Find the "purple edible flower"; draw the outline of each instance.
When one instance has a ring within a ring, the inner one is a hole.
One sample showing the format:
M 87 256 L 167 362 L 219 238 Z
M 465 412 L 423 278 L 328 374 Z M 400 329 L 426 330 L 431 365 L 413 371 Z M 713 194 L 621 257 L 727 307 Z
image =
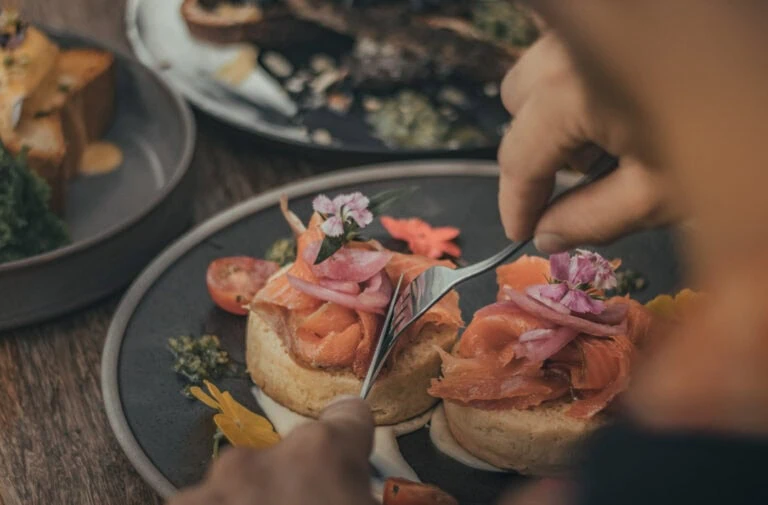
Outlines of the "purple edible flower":
M 572 257 L 567 252 L 556 254 L 550 256 L 550 271 L 552 279 L 551 284 L 532 286 L 525 291 L 531 297 L 555 310 L 566 313 L 571 312 L 583 314 L 589 313 L 600 314 L 605 310 L 605 302 L 594 298 L 586 292 L 590 289 L 611 289 L 617 284 L 613 268 L 607 260 L 597 253 L 579 249 Z

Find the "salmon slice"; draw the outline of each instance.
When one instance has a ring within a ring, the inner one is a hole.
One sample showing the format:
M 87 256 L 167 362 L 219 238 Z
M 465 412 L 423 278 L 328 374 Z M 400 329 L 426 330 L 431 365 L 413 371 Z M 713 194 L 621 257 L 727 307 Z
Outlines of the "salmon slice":
M 659 328 L 654 324 L 655 320 L 653 312 L 642 304 L 633 299 L 616 297 L 609 300 L 607 303 L 629 303 L 629 308 L 627 315 L 627 336 L 632 343 L 639 347 L 641 347 L 647 344 L 652 344 L 653 338 Z
M 383 320 L 377 315 L 365 312 L 357 312 L 362 328 L 362 338 L 355 351 L 353 366 L 353 373 L 359 378 L 364 378 L 372 361 L 375 348 L 378 342 L 379 331 L 379 327 Z
M 572 390 L 579 396 L 568 409 L 568 415 L 578 418 L 590 418 L 603 409 L 628 386 L 630 362 L 634 353 L 634 342 L 644 342 L 652 332 L 654 320 L 650 311 L 636 301 L 617 297 L 607 301 L 609 305 L 620 303 L 627 305 L 627 336 L 602 338 L 581 334 L 550 358 L 542 362 L 535 362 L 514 355 L 520 336 L 531 330 L 555 328 L 555 324 L 538 318 L 509 304 L 494 304 L 478 311 L 462 336 L 454 356 L 442 352 L 443 377 L 433 382 L 430 394 L 448 400 L 487 409 L 529 408 L 547 401 L 567 397 Z M 542 258 L 525 256 L 496 270 L 500 287 L 508 286 L 518 291 L 524 291 L 527 287 L 549 281 L 549 262 Z
M 482 405 L 477 402 L 491 402 L 516 398 L 530 398 L 534 403 L 561 396 L 568 388 L 568 382 L 558 375 L 551 375 L 542 370 L 540 363 L 531 363 L 526 360 L 516 360 L 502 367 L 494 357 L 460 358 L 441 351 L 440 353 L 443 360 L 443 378 L 432 380 L 429 395 L 470 405 Z
M 633 353 L 633 346 L 629 339 L 623 335 L 609 339 L 597 339 L 593 337 L 584 338 L 584 341 L 589 341 L 584 348 L 584 381 L 579 384 L 583 386 L 593 386 L 599 384 L 598 388 L 590 389 L 584 392 L 579 392 L 580 399 L 575 401 L 566 413 L 570 416 L 583 419 L 590 418 L 602 410 L 618 395 L 628 387 L 631 358 Z
M 361 324 L 357 322 L 340 331 L 334 331 L 322 337 L 308 331 L 300 331 L 297 335 L 294 346 L 296 355 L 311 366 L 317 368 L 332 368 L 352 366 L 355 355 L 355 351 L 362 338 Z
M 314 214 L 306 231 L 299 236 L 297 242 L 297 258 L 291 267 L 284 273 L 270 281 L 255 297 L 255 303 L 266 303 L 276 305 L 289 310 L 301 310 L 319 307 L 322 302 L 291 286 L 286 275 L 290 275 L 308 282 L 317 283 L 318 281 L 309 264 L 303 259 L 302 252 L 312 243 L 323 240 L 324 235 L 321 229 L 322 219 L 318 214 Z
M 355 311 L 331 302 L 326 302 L 317 310 L 312 312 L 305 317 L 297 328 L 297 332 L 306 331 L 322 337 L 331 333 L 352 325 L 358 323 L 358 317 Z
M 297 258 L 292 266 L 283 274 L 273 279 L 257 294 L 254 303 L 276 305 L 286 310 L 289 334 L 285 336 L 286 344 L 298 360 L 312 367 L 327 368 L 351 368 L 356 377 L 363 378 L 367 372 L 378 340 L 381 317 L 375 314 L 349 309 L 334 303 L 321 301 L 293 287 L 288 281 L 287 274 L 315 285 L 321 281 L 304 258 L 304 251 L 325 238 L 321 228 L 323 219 L 315 213 L 305 231 L 299 233 L 297 241 Z M 457 328 L 463 325 L 458 304 L 458 294 L 454 292 L 447 296 L 410 328 L 407 334 L 399 341 L 391 359 L 396 359 L 397 355 L 418 336 L 425 325 L 431 324 L 440 326 L 451 325 Z M 396 282 L 402 273 L 406 284 L 430 266 L 440 264 L 453 267 L 452 263 L 446 261 L 440 262 L 413 255 L 395 254 L 386 267 L 387 275 Z M 351 242 L 346 246 L 354 249 L 379 250 L 383 248 L 375 241 L 363 242 Z M 293 228 L 301 231 L 295 222 Z
M 524 255 L 517 260 L 501 267 L 497 268 L 497 282 L 499 287 L 498 300 L 502 300 L 502 291 L 505 286 L 513 289 L 517 291 L 523 291 L 529 286 L 547 283 L 550 276 L 550 266 L 548 260 L 541 257 Z
M 395 253 L 386 268 L 387 274 L 395 286 L 402 274 L 403 278 L 403 286 L 407 285 L 419 275 L 432 266 L 443 266 L 454 269 L 456 268 L 452 262 L 444 260 L 440 261 L 420 256 Z M 459 297 L 457 292 L 453 291 L 440 300 L 434 307 L 417 322 L 419 329 L 416 334 L 420 333 L 420 328 L 427 324 L 442 324 L 460 327 L 464 324 L 459 306 Z
M 362 338 L 362 328 L 354 311 L 328 301 L 317 310 L 303 310 L 294 311 L 289 314 L 290 335 L 286 335 L 287 344 L 297 359 L 310 366 L 320 368 L 342 367 L 351 365 L 354 358 L 354 351 Z
M 478 311 L 470 324 L 466 329 L 459 342 L 458 354 L 463 357 L 499 356 L 503 362 L 509 362 L 515 355 L 509 355 L 509 351 L 502 353 L 506 349 L 511 349 L 513 344 L 517 343 L 520 336 L 525 332 L 536 329 L 552 328 L 552 325 L 535 317 L 519 309 L 507 309 L 503 311 L 493 311 L 493 306 Z

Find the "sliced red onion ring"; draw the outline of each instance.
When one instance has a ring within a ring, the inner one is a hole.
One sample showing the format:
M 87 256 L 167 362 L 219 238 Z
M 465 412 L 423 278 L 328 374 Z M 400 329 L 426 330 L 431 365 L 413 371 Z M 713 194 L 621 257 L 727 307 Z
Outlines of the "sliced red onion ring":
M 533 362 L 541 362 L 551 357 L 573 340 L 580 332 L 568 327 L 563 326 L 556 329 L 538 329 L 529 331 L 520 336 L 519 343 L 514 347 L 516 357 L 523 357 L 528 359 Z
M 560 283 L 562 284 L 544 284 L 531 286 L 526 289 L 526 294 L 532 298 L 546 305 L 556 311 L 565 314 L 570 314 L 570 309 L 558 301 L 564 297 L 568 291 L 568 285 Z
M 360 294 L 362 290 L 359 283 L 355 282 L 345 281 L 339 281 L 327 279 L 322 279 L 318 282 L 320 286 L 342 293 L 354 295 Z
M 604 324 L 592 321 L 573 315 L 564 314 L 554 310 L 531 298 L 525 294 L 506 287 L 503 290 L 505 298 L 511 305 L 518 307 L 533 315 L 562 326 L 568 327 L 578 331 L 589 335 L 605 337 L 624 334 L 626 331 L 626 319 L 619 324 L 613 325 Z
M 319 300 L 337 303 L 345 307 L 371 313 L 383 314 L 392 296 L 392 287 L 390 281 L 383 272 L 379 272 L 376 276 L 367 283 L 362 293 L 355 295 L 338 291 L 302 280 L 287 273 L 288 282 L 295 288 Z
M 388 251 L 375 251 L 343 247 L 326 260 L 316 266 L 314 263 L 320 251 L 321 243 L 315 242 L 308 245 L 303 252 L 303 259 L 311 266 L 314 273 L 319 277 L 334 280 L 356 282 L 365 282 L 373 277 L 385 267 L 392 257 L 392 253 Z
M 629 303 L 619 302 L 605 303 L 605 309 L 599 314 L 585 314 L 584 317 L 592 321 L 605 324 L 614 325 L 619 324 L 626 319 L 629 308 Z

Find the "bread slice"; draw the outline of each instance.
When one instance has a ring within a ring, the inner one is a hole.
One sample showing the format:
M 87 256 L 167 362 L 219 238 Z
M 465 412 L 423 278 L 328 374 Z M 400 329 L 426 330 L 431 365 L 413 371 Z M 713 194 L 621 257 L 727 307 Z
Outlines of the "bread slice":
M 349 370 L 326 370 L 309 368 L 301 365 L 293 359 L 281 336 L 287 331 L 283 309 L 262 305 L 251 310 L 248 322 L 246 345 L 246 356 L 248 368 L 253 381 L 271 398 L 294 411 L 315 418 L 331 400 L 340 395 L 358 395 L 363 382 Z M 456 340 L 458 329 L 431 326 L 427 325 L 417 339 L 415 344 L 405 349 L 394 363 L 393 367 L 378 379 L 368 399 L 377 425 L 395 424 L 414 417 L 434 406 L 437 400 L 426 393 L 431 379 L 438 376 L 441 362 L 434 345 L 449 351 Z
M 56 65 L 60 52 L 59 48 L 40 31 L 30 26 L 27 30 L 23 44 L 13 49 L 0 49 L 0 56 L 3 60 L 0 70 L 0 132 L 5 133 L 15 128 L 23 114 L 31 115 L 47 97 L 56 90 Z
M 181 13 L 191 34 L 198 39 L 217 44 L 227 44 L 251 42 L 263 47 L 276 48 L 316 40 L 329 32 L 318 25 L 295 18 L 284 6 L 278 5 L 265 9 L 249 3 L 237 3 L 225 1 L 215 2 L 212 7 L 205 7 L 203 0 L 184 0 L 181 7 Z
M 88 143 L 97 140 L 105 134 L 113 119 L 116 100 L 114 57 L 111 53 L 105 51 L 83 48 L 66 50 L 61 53 L 58 64 L 58 76 L 59 88 L 64 97 L 65 104 L 71 104 L 76 114 L 82 119 Z
M 537 476 L 554 476 L 564 473 L 576 462 L 578 445 L 586 436 L 605 422 L 605 417 L 598 416 L 590 420 L 573 419 L 565 414 L 571 403 L 565 401 L 548 402 L 539 407 L 527 410 L 508 409 L 504 410 L 488 410 L 467 406 L 451 401 L 444 401 L 446 419 L 451 432 L 458 443 L 471 454 L 499 468 Z

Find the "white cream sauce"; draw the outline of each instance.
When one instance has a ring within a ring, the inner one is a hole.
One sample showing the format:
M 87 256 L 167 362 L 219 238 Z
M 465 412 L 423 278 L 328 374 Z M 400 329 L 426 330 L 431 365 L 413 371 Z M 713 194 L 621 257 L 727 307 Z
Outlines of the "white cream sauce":
M 449 428 L 442 402 L 435 410 L 431 420 L 429 429 L 431 441 L 439 451 L 453 459 L 469 467 L 480 470 L 491 472 L 505 472 L 505 470 L 495 467 L 471 454 L 458 443 Z
M 411 433 L 425 426 L 431 418 L 432 409 L 419 416 L 395 425 L 378 426 L 375 430 L 374 437 L 374 446 L 370 461 L 384 479 L 398 477 L 420 482 L 419 477 L 403 457 L 397 442 L 397 437 Z M 256 400 L 281 437 L 284 437 L 299 425 L 312 421 L 312 418 L 301 415 L 276 402 L 257 387 L 253 387 L 252 392 Z M 374 494 L 382 492 L 383 482 L 374 480 Z

